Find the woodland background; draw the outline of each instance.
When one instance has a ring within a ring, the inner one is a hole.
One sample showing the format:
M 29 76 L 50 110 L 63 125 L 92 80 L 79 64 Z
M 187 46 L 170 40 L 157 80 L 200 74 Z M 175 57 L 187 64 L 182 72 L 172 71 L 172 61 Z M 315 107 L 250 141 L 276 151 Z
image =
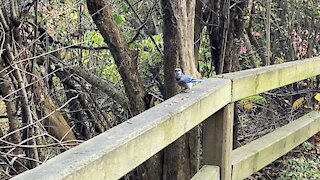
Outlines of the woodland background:
M 174 67 L 182 67 L 186 73 L 197 77 L 209 78 L 219 74 L 303 59 L 320 55 L 320 0 L 225 0 L 89 0 L 85 1 L 79 0 L 2 0 L 0 6 L 0 179 L 8 179 L 27 170 L 40 165 L 49 159 L 101 133 L 158 104 L 180 92 L 173 76 Z M 318 76 L 291 85 L 239 101 L 235 107 L 234 147 L 238 147 L 259 137 L 299 117 L 310 110 L 319 109 L 320 93 Z M 124 177 L 124 179 L 190 179 L 201 165 L 201 126 L 194 129 L 167 148 Z M 298 179 L 320 178 L 319 165 L 320 137 L 318 134 L 288 154 L 252 176 L 251 179 L 263 178 Z

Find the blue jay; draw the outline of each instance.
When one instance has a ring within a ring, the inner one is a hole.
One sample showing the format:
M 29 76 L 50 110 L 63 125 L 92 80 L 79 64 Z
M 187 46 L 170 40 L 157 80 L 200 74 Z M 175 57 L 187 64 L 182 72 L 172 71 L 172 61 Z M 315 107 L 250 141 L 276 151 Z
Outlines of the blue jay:
M 179 68 L 175 68 L 175 78 L 179 86 L 184 87 L 186 89 L 190 89 L 193 85 L 195 83 L 199 82 L 203 82 L 203 80 L 200 80 L 195 78 L 188 75 L 183 74 L 182 70 Z

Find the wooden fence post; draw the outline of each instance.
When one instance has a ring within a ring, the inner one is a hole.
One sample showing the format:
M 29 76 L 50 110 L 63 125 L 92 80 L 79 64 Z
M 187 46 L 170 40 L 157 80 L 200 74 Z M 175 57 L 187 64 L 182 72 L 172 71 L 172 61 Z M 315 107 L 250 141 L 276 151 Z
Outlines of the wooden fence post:
M 234 107 L 234 103 L 232 103 L 227 105 L 214 114 L 204 121 L 203 142 L 203 161 L 205 165 L 215 165 L 220 167 L 221 172 L 220 172 L 222 180 L 231 180 L 232 164 L 231 165 L 232 160 L 231 159 L 232 151 L 233 127 Z

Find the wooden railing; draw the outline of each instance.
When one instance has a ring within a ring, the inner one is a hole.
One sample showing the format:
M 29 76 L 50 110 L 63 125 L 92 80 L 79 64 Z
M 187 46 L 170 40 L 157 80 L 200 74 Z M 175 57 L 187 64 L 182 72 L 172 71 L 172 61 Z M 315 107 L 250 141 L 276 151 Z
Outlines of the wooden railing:
M 220 179 L 224 180 L 245 178 L 272 162 L 320 131 L 320 112 L 314 111 L 242 147 L 232 150 L 233 114 L 234 102 L 250 96 L 315 76 L 320 74 L 320 57 L 260 68 L 225 74 L 212 79 L 208 79 L 187 93 L 181 93 L 170 99 L 91 139 L 74 148 L 55 157 L 39 167 L 16 176 L 14 179 L 32 180 L 41 179 L 118 179 L 136 167 L 202 122 L 204 127 L 203 136 L 203 161 L 205 165 L 192 179 Z

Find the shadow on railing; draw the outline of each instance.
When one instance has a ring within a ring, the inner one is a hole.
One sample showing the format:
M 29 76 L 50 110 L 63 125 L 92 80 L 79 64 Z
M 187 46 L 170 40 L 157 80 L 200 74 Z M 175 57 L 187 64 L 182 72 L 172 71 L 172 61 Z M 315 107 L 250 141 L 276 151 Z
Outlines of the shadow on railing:
M 239 148 L 232 150 L 233 115 L 234 102 L 250 96 L 315 76 L 320 74 L 320 57 L 297 61 L 226 74 L 207 80 L 194 88 L 188 93 L 181 93 L 160 104 L 89 140 L 76 147 L 53 158 L 44 164 L 34 169 L 18 175 L 14 179 L 32 180 L 41 179 L 118 179 L 136 167 L 202 122 L 204 122 L 203 159 L 205 165 L 192 179 L 243 179 L 272 162 L 320 131 L 320 112 L 312 112 L 296 120 L 281 128 Z M 149 148 L 142 148 L 147 144 Z

